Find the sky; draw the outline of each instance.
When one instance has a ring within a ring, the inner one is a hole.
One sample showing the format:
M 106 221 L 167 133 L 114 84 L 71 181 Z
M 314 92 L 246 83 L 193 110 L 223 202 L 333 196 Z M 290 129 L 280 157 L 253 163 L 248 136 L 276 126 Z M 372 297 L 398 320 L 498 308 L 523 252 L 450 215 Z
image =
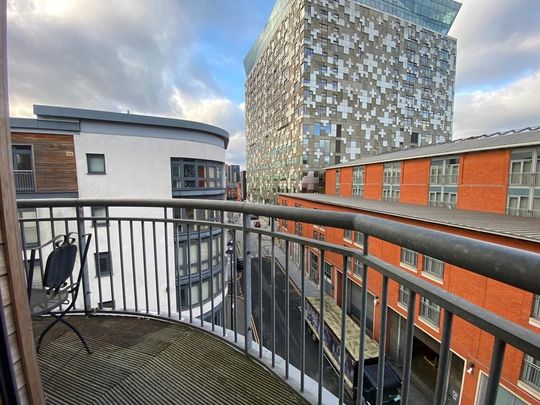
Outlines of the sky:
M 244 96 L 245 77 L 243 58 L 268 20 L 275 0 L 8 0 L 8 78 L 11 117 L 33 117 L 32 104 L 42 104 L 171 117 L 204 122 L 218 126 L 228 131 L 231 138 L 226 157 L 226 163 L 245 165 Z M 458 40 L 457 72 L 455 94 L 453 138 L 460 138 L 508 129 L 540 125 L 540 3 L 536 0 L 463 0 L 461 9 L 449 34 Z

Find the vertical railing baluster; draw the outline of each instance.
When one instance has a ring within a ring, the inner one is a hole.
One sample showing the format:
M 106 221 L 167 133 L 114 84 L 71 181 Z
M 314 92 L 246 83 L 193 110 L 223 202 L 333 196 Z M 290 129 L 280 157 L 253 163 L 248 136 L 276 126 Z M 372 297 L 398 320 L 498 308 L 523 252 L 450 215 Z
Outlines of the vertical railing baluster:
M 486 391 L 484 403 L 487 404 L 495 404 L 498 390 L 499 386 L 499 382 L 502 370 L 503 363 L 506 344 L 505 342 L 495 337 L 494 343 L 491 362 L 489 372 L 489 376 Z
M 169 254 L 169 250 L 168 227 L 168 223 L 167 219 L 168 219 L 167 207 L 164 207 L 164 233 L 165 255 L 166 277 L 167 304 L 168 312 L 168 316 L 170 319 L 172 310 L 171 309 L 171 301 L 170 280 L 170 275 Z
M 324 269 L 325 251 L 321 249 L 320 254 L 319 267 L 318 271 L 319 281 L 320 306 L 319 313 L 319 337 L 318 360 L 318 368 L 319 372 L 318 379 L 318 403 L 322 405 L 322 396 L 324 377 L 324 317 L 325 313 L 324 309 L 324 290 L 323 283 L 324 273 L 323 275 Z
M 179 260 L 180 248 L 180 240 L 179 242 L 180 234 L 180 226 L 178 222 L 174 221 L 173 224 L 173 231 L 174 239 L 173 237 L 174 253 L 173 257 L 174 263 L 174 295 L 178 313 L 177 316 L 180 321 L 182 317 L 181 288 L 180 283 L 181 265 Z
M 43 280 L 43 275 L 44 275 L 42 263 L 42 250 L 40 247 L 39 252 L 39 258 L 40 266 L 41 280 Z M 64 235 L 68 235 L 69 232 L 68 227 L 69 229 L 68 221 L 66 218 L 64 221 L 64 228 L 65 230 Z M 73 278 L 73 273 L 71 273 L 69 277 L 70 281 L 70 283 L 72 286 L 74 281 Z M 62 302 L 58 308 L 60 312 L 61 310 L 62 312 L 63 306 Z M 38 239 L 37 237 L 38 243 L 40 243 L 39 230 L 39 226 L 38 229 Z M 73 299 L 74 294 L 72 291 L 71 295 Z M 52 218 L 50 222 L 54 223 L 54 219 L 53 221 Z M 76 306 L 74 306 L 73 309 L 76 309 Z M 52 209 L 49 213 L 49 215 L 52 211 Z M 54 239 L 54 236 L 52 236 L 52 239 Z M 52 235 L 52 230 L 51 233 Z
M 301 381 L 301 392 L 304 392 L 305 386 L 305 373 L 306 369 L 305 356 L 305 247 L 302 243 L 300 246 L 301 266 L 301 318 L 301 371 L 300 375 Z
M 442 340 L 439 353 L 439 358 L 437 375 L 435 393 L 435 403 L 440 404 L 445 402 L 447 388 L 448 374 L 450 367 L 451 358 L 450 353 L 450 348 L 453 314 L 449 311 L 445 309 L 444 314 Z
M 110 222 L 109 209 L 108 205 L 105 209 L 106 213 L 106 224 L 107 248 L 110 256 L 111 255 L 112 255 L 111 243 L 110 226 Z M 112 256 L 111 259 L 109 277 L 109 281 L 111 293 L 111 297 L 112 309 L 116 309 L 115 297 L 114 286 L 113 275 L 112 260 Z
M 213 228 L 211 225 L 209 228 L 210 235 L 209 238 L 209 247 L 208 254 L 209 258 L 208 258 L 210 273 L 210 281 L 209 288 L 211 300 L 211 325 L 212 331 L 215 331 L 214 312 L 214 292 L 213 283 L 214 279 L 213 262 Z
M 200 321 L 200 325 L 202 328 L 204 324 L 203 315 L 203 305 L 202 286 L 203 282 L 202 277 L 202 267 L 201 246 L 202 242 L 201 235 L 201 227 L 199 223 L 197 225 L 197 239 L 198 243 L 197 248 L 197 264 L 199 283 L 198 281 L 199 300 L 200 316 L 199 314 Z M 197 211 L 197 220 L 200 221 L 199 214 Z
M 133 283 L 133 291 L 134 297 L 135 311 L 138 312 L 138 299 L 137 288 L 136 273 L 135 256 L 134 241 L 133 224 L 133 220 L 129 220 L 130 230 L 130 234 L 131 256 L 132 269 Z
M 82 236 L 87 232 L 85 232 L 84 213 L 82 207 L 76 207 L 77 226 L 77 230 L 79 239 L 79 260 L 83 259 L 82 258 L 82 253 L 86 246 L 86 238 Z M 82 281 L 83 293 L 83 298 L 85 313 L 89 314 L 91 310 L 91 306 L 90 287 L 87 261 L 83 267 L 81 271 L 83 271 Z
M 348 296 L 347 286 L 348 272 L 348 260 L 347 256 L 343 256 L 342 290 L 341 305 L 341 330 L 340 353 L 339 381 L 338 394 L 338 404 L 342 404 L 344 401 L 344 384 L 345 370 L 346 348 L 346 315 Z
M 102 278 L 101 269 L 100 251 L 99 244 L 99 235 L 97 225 L 97 221 L 94 219 L 92 219 L 92 225 L 94 229 L 94 233 L 95 235 L 94 239 L 95 255 L 94 254 L 96 265 L 97 275 L 98 289 L 98 293 L 99 301 L 98 308 L 103 310 L 103 298 L 102 283 L 101 276 Z
M 186 228 L 186 234 L 187 242 L 186 240 L 187 248 L 187 254 L 186 252 L 187 259 L 187 263 L 188 285 L 188 295 L 187 293 L 189 304 L 189 313 L 190 323 L 193 323 L 193 312 L 192 289 L 192 276 L 191 271 L 192 273 L 191 258 L 191 223 L 187 223 Z
M 271 239 L 271 334 L 272 338 L 271 340 L 272 362 L 272 368 L 275 367 L 276 340 L 275 319 L 275 311 L 276 307 L 275 303 L 276 297 L 275 292 L 276 288 L 275 267 L 275 240 L 274 236 L 275 228 L 275 223 L 274 218 L 271 218 L 271 230 L 272 234 Z
M 25 267 L 29 268 L 28 267 L 28 258 L 26 237 L 24 229 L 24 222 L 19 219 L 19 225 L 21 237 L 21 241 L 23 250 L 23 255 L 25 263 Z M 41 279 L 43 280 L 43 275 L 41 275 Z
M 259 311 L 259 329 L 258 333 L 259 339 L 259 357 L 262 358 L 263 354 L 263 299 L 263 295 L 262 291 L 263 287 L 263 269 L 262 246 L 262 234 L 258 233 L 258 265 L 259 269 L 258 282 L 258 289 L 259 297 L 258 295 Z
M 118 220 L 118 233 L 119 241 L 120 259 L 121 281 L 122 291 L 123 309 L 125 312 L 127 308 L 126 301 L 126 292 L 125 279 L 124 258 L 123 241 L 122 224 L 121 220 Z
M 243 273 L 244 285 L 244 289 L 243 293 L 244 297 L 244 307 L 245 347 L 246 354 L 248 354 L 252 347 L 252 329 L 251 325 L 252 311 L 251 280 L 251 255 L 249 226 L 251 215 L 244 213 L 243 216 L 243 246 L 244 268 Z
M 377 396 L 376 405 L 382 405 L 384 394 L 384 377 L 385 365 L 386 343 L 387 316 L 388 312 L 388 308 L 387 304 L 388 298 L 388 277 L 383 275 L 382 281 L 381 302 L 380 330 L 379 337 L 379 355 L 378 362 L 377 385 Z
M 232 313 L 232 320 L 234 332 L 234 340 L 236 344 L 238 340 L 237 315 L 237 277 L 236 254 L 236 232 L 237 231 L 233 230 L 233 241 L 231 259 L 231 279 L 233 291 L 232 308 L 233 308 Z
M 49 207 L 49 216 L 50 218 L 51 234 L 53 240 L 56 236 L 54 221 L 54 218 L 53 207 Z M 65 234 L 69 233 L 68 232 L 67 225 L 65 229 Z M 38 233 L 38 241 L 40 240 L 39 235 L 39 230 Z
M 226 267 L 225 256 L 225 251 L 226 241 L 224 224 L 225 216 L 224 211 L 220 211 L 221 229 L 221 291 L 222 296 L 221 313 L 221 318 L 222 334 L 225 338 L 226 334 L 226 304 L 225 289 L 226 275 L 225 271 Z
M 147 265 L 146 242 L 145 222 L 141 219 L 141 230 L 142 244 L 143 266 L 144 287 L 145 295 L 145 301 L 146 313 L 149 314 L 149 303 L 148 284 Z
M 410 391 L 410 380 L 412 368 L 412 355 L 414 335 L 414 323 L 415 313 L 416 293 L 409 289 L 409 297 L 407 313 L 406 335 L 403 372 L 402 389 L 402 404 L 408 404 Z
M 290 280 L 289 269 L 290 265 L 289 260 L 289 256 L 287 253 L 285 256 L 285 274 L 286 278 L 285 295 L 285 313 L 286 319 L 285 332 L 286 342 L 285 353 L 286 367 L 286 371 L 285 375 L 287 380 L 289 378 L 290 348 L 290 313 L 289 307 L 290 301 Z M 285 248 L 287 252 L 289 248 L 289 242 L 287 239 L 285 242 Z M 304 327 L 304 325 L 301 326 Z
M 358 363 L 357 388 L 356 405 L 362 405 L 363 389 L 364 367 L 365 354 L 364 351 L 365 345 L 366 323 L 367 301 L 368 277 L 368 267 L 366 263 L 363 263 L 362 268 L 362 287 L 361 291 L 362 295 L 361 300 L 361 306 L 362 310 L 360 318 L 359 356 Z M 363 256 L 367 256 L 369 251 L 369 235 L 364 234 Z
M 160 296 L 159 283 L 158 260 L 157 251 L 156 228 L 156 222 L 154 219 L 152 223 L 153 247 L 154 261 L 155 283 L 156 293 L 156 304 L 157 314 L 161 316 L 160 303 Z

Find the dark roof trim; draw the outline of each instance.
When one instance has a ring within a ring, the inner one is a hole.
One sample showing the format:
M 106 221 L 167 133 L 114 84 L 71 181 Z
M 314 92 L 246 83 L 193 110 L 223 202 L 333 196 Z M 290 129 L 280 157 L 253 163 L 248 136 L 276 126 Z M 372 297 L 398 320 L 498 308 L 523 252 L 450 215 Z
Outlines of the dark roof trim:
M 540 221 L 535 219 L 523 217 L 512 217 L 502 214 L 460 210 L 451 210 L 461 214 L 461 217 L 449 218 L 447 209 L 443 208 L 400 203 L 383 202 L 372 200 L 355 199 L 351 197 L 328 196 L 323 194 L 295 193 L 279 193 L 280 196 L 288 197 L 320 204 L 332 206 L 337 206 L 350 209 L 412 220 L 427 223 L 440 225 L 482 233 L 523 240 L 536 243 L 540 243 L 540 233 L 536 225 Z M 463 214 L 476 217 L 473 221 L 462 216 Z M 512 221 L 512 226 L 508 227 L 508 221 Z M 495 226 L 502 220 L 501 226 Z M 373 207 L 375 203 L 379 208 Z M 419 215 L 418 209 L 422 210 Z M 486 227 L 486 223 L 491 224 Z
M 71 133 L 80 131 L 80 124 L 77 122 L 72 122 L 49 120 L 41 120 L 30 118 L 10 118 L 10 126 L 12 131 L 30 130 L 33 131 L 39 130 L 40 131 L 58 131 L 71 132 Z
M 403 149 L 372 156 L 365 157 L 344 163 L 326 167 L 324 170 L 380 163 L 401 161 L 442 156 L 456 155 L 460 154 L 493 150 L 514 148 L 535 147 L 540 145 L 540 127 L 530 127 L 520 130 L 515 130 L 468 138 L 460 139 L 448 142 L 429 145 L 421 147 Z
M 103 121 L 130 124 L 165 127 L 180 129 L 184 129 L 201 132 L 222 138 L 225 144 L 226 149 L 229 141 L 229 133 L 223 129 L 207 124 L 191 121 L 170 118 L 149 116 L 134 114 L 110 112 L 84 109 L 55 106 L 38 105 L 34 105 L 33 110 L 38 118 L 47 119 L 51 118 L 56 119 L 72 119 L 98 121 Z

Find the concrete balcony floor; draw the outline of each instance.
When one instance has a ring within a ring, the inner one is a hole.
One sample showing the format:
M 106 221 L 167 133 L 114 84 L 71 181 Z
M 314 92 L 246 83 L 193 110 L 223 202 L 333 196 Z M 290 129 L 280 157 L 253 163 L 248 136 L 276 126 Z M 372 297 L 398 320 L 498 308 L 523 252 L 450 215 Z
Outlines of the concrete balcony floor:
M 188 326 L 152 320 L 120 316 L 70 316 L 69 321 L 76 326 L 85 338 L 92 352 L 89 356 L 75 334 L 61 324 L 56 324 L 46 336 L 38 356 L 46 399 L 49 404 L 204 404 L 305 404 L 305 400 L 284 382 L 256 361 L 209 334 Z M 33 322 L 35 338 L 52 321 L 48 319 Z

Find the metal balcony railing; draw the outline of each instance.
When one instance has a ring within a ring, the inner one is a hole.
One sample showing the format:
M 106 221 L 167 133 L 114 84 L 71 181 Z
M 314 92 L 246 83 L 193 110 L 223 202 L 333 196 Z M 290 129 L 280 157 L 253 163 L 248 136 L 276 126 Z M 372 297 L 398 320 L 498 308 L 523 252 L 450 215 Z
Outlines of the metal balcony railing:
M 285 289 L 284 325 L 276 326 L 276 244 L 284 244 L 288 253 L 292 243 L 300 245 L 300 299 L 306 303 L 306 251 L 319 251 L 318 280 L 324 280 L 324 254 L 333 253 L 343 256 L 344 274 L 351 274 L 350 262 L 362 263 L 362 286 L 368 286 L 368 268 L 381 274 L 379 349 L 377 389 L 378 403 L 382 403 L 388 312 L 388 295 L 389 279 L 408 289 L 401 404 L 408 404 L 410 398 L 414 318 L 417 295 L 441 307 L 442 316 L 440 328 L 442 333 L 434 403 L 445 403 L 450 365 L 451 327 L 456 316 L 495 337 L 486 394 L 486 403 L 494 403 L 501 374 L 506 345 L 510 345 L 536 358 L 540 359 L 540 335 L 518 325 L 372 255 L 369 248 L 370 237 L 380 239 L 535 294 L 540 294 L 540 255 L 534 253 L 392 221 L 358 214 L 225 201 L 184 199 L 154 200 L 57 199 L 18 201 L 19 208 L 48 208 L 48 215 L 30 221 L 39 221 L 42 238 L 48 231 L 51 236 L 70 231 L 91 232 L 95 234 L 83 280 L 83 292 L 75 310 L 87 312 L 130 313 L 187 323 L 214 333 L 243 349 L 245 354 L 259 359 L 312 402 L 325 403 L 337 401 L 323 386 L 323 339 L 318 344 L 318 373 L 311 378 L 306 372 L 306 328 L 301 326 L 300 361 L 294 367 L 291 363 L 290 348 L 291 337 L 289 300 L 290 288 Z M 362 250 L 286 233 L 275 231 L 275 220 L 285 220 L 356 231 L 364 234 L 364 245 Z M 263 320 L 262 289 L 263 250 L 270 261 L 271 319 L 269 333 L 251 322 L 251 315 L 258 313 L 258 319 Z M 189 208 L 218 211 L 219 215 L 212 221 L 171 217 L 174 208 Z M 358 346 L 359 355 L 356 390 L 357 403 L 361 402 L 364 380 L 364 332 L 359 342 L 347 342 Z M 180 224 L 193 224 L 196 232 L 185 226 L 187 239 L 194 242 L 190 248 L 182 250 L 179 238 L 173 238 Z M 338 369 L 339 385 L 336 395 L 340 403 L 344 401 L 345 356 L 341 356 Z M 106 226 L 96 226 L 88 207 L 107 207 Z M 238 283 L 238 267 L 234 265 L 238 253 L 237 232 L 241 232 L 243 264 L 242 285 Z M 102 274 L 99 261 L 91 261 L 102 252 L 110 252 L 112 267 Z M 270 229 L 252 227 L 251 215 L 269 217 Z M 342 277 L 341 302 L 349 302 L 348 277 Z M 285 350 L 279 355 L 276 350 L 276 334 L 285 333 Z M 182 287 L 176 272 L 188 265 L 195 270 L 187 272 L 187 281 Z M 261 336 L 270 336 L 265 346 L 253 342 L 253 325 Z M 320 317 L 325 320 L 324 301 L 330 299 L 320 288 Z M 225 222 L 230 213 L 242 216 L 242 225 Z M 345 353 L 346 333 L 343 325 L 340 338 L 340 353 Z M 230 295 L 235 305 L 231 315 L 226 307 L 225 295 Z M 289 256 L 285 255 L 284 271 L 286 280 L 290 281 Z M 360 331 L 366 331 L 366 309 L 360 315 Z M 361 288 L 362 309 L 367 307 L 367 288 Z M 212 258 L 212 265 L 204 272 L 202 264 L 205 257 Z M 305 305 L 301 305 L 301 325 L 306 325 Z M 255 279 L 258 283 L 258 296 L 252 293 Z M 205 238 L 200 230 L 204 226 L 210 230 Z M 340 309 L 343 320 L 346 316 L 346 305 Z M 323 322 L 319 322 L 319 336 L 323 335 Z M 242 290 L 243 300 L 237 302 L 237 295 Z M 263 246 L 263 238 L 271 244 Z
M 458 180 L 458 174 L 440 174 L 436 175 L 430 175 L 430 184 L 435 185 L 450 185 L 457 184 Z
M 14 170 L 14 175 L 16 192 L 34 192 L 35 190 L 34 172 L 31 170 Z
M 520 216 L 527 217 L 540 218 L 540 210 L 521 208 L 514 208 L 508 207 L 506 210 L 506 214 L 509 215 Z
M 509 185 L 531 186 L 540 185 L 540 173 L 530 172 L 510 172 L 509 177 Z
M 383 174 L 383 184 L 399 184 L 401 175 L 399 174 Z
M 428 205 L 430 206 L 437 207 L 450 208 L 454 208 L 457 206 L 457 202 L 446 201 L 432 200 L 428 200 Z

